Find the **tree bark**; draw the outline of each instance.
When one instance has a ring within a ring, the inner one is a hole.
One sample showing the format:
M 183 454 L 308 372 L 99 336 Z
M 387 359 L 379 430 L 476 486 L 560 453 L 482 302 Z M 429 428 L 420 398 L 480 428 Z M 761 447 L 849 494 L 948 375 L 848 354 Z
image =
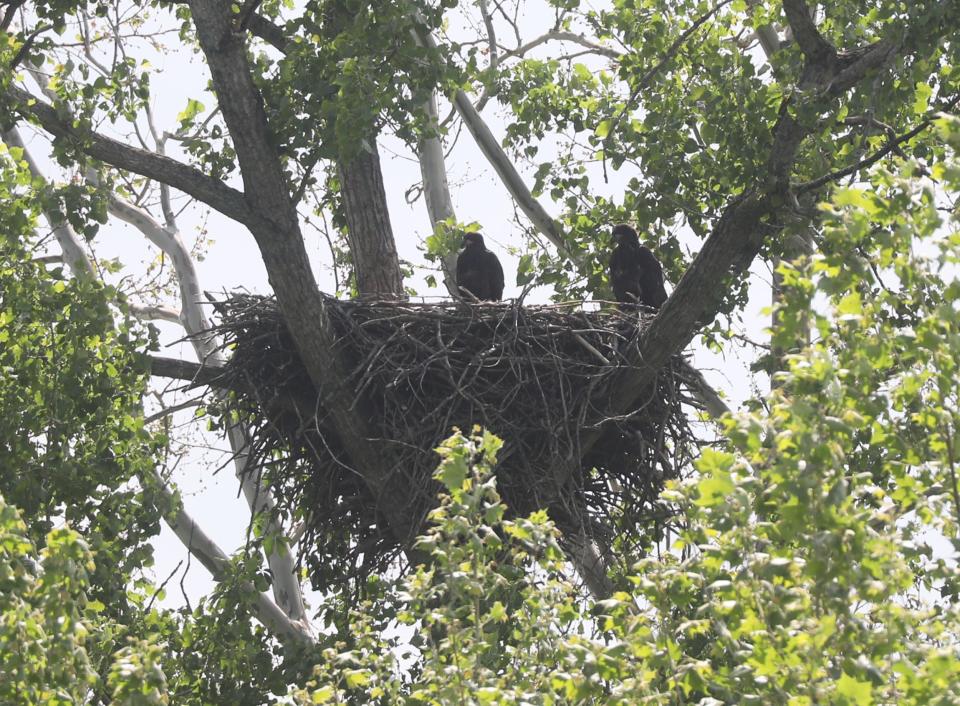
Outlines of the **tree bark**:
M 202 50 L 207 59 L 215 90 L 240 163 L 244 187 L 244 198 L 256 216 L 247 223 L 258 245 L 279 306 L 305 366 L 331 415 L 332 424 L 354 470 L 364 479 L 398 542 L 408 550 L 417 528 L 409 508 L 413 505 L 412 490 L 399 482 L 376 447 L 368 421 L 371 417 L 348 383 L 349 365 L 337 355 L 336 338 L 306 254 L 296 211 L 272 142 L 261 97 L 254 84 L 242 35 L 235 31 L 227 8 L 217 0 L 191 0 L 190 6 Z
M 403 285 L 396 246 L 389 215 L 379 156 L 375 141 L 372 137 L 370 152 L 363 148 L 355 157 L 338 160 L 337 167 L 347 224 L 347 234 L 359 295 L 381 299 L 393 299 L 403 296 Z
M 455 218 L 455 212 L 448 184 L 443 145 L 438 133 L 420 140 L 418 144 L 418 157 L 422 178 L 423 192 L 430 221 L 435 231 L 440 223 Z M 449 252 L 442 257 L 442 267 L 444 284 L 451 296 L 459 298 L 460 294 L 455 278 L 457 253 Z M 422 106 L 428 118 L 428 128 L 436 132 L 439 128 L 439 121 L 436 92 L 434 90 Z

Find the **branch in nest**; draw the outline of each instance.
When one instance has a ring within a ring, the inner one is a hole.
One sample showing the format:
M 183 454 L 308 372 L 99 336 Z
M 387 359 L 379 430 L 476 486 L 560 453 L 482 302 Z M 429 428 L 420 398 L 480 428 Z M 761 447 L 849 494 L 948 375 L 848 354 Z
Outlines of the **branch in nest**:
M 456 428 L 469 429 L 478 424 L 506 440 L 497 470 L 498 486 L 511 511 L 519 515 L 545 508 L 565 535 L 589 538 L 604 553 L 618 533 L 628 543 L 648 541 L 668 521 L 669 511 L 657 500 L 664 481 L 689 464 L 697 446 L 682 406 L 691 393 L 679 368 L 672 362 L 642 391 L 628 413 L 609 419 L 599 431 L 604 443 L 596 445 L 560 488 L 552 470 L 560 462 L 579 457 L 586 421 L 612 392 L 604 391 L 624 364 L 620 348 L 649 319 L 615 309 L 583 311 L 580 303 L 535 307 L 495 304 L 327 301 L 325 305 L 337 335 L 336 348 L 353 364 L 347 384 L 373 413 L 369 421 L 377 436 L 376 449 L 391 475 L 408 490 L 410 500 L 392 510 L 406 514 L 415 528 L 420 528 L 439 491 L 431 477 L 437 460 L 431 451 Z M 318 397 L 272 300 L 243 295 L 215 304 L 222 323 L 217 332 L 233 353 L 228 367 L 217 371 L 180 363 L 155 369 L 227 387 L 236 392 L 236 408 L 250 430 L 251 455 L 277 493 L 281 510 L 304 522 L 303 559 L 318 589 L 354 580 L 384 569 L 399 555 L 397 539 L 382 527 L 381 508 L 357 474 L 344 463 L 344 450 L 330 430 L 330 412 Z

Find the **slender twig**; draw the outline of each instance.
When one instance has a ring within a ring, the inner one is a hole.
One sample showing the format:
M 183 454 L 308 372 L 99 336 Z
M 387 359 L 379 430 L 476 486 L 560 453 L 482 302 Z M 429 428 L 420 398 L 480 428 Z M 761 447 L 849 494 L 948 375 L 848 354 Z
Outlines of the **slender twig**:
M 797 186 L 792 190 L 798 195 L 817 189 L 829 183 L 836 181 L 872 165 L 902 145 L 915 137 L 932 125 L 934 117 L 926 119 L 909 131 L 894 139 L 890 140 L 880 149 L 873 154 L 853 164 Z M 960 93 L 947 103 L 940 112 L 948 112 L 960 102 Z
M 149 614 L 150 610 L 156 599 L 166 586 L 172 579 L 183 564 L 183 560 L 180 560 L 164 581 L 155 589 L 151 597 L 145 607 L 144 612 L 145 614 Z
M 617 60 L 623 56 L 621 52 L 593 41 L 575 32 L 553 29 L 513 49 L 504 51 L 503 58 L 521 58 L 532 49 L 551 41 L 556 41 L 573 43 L 581 46 L 588 50 L 588 53 L 596 54 Z
M 27 37 L 10 63 L 8 67 L 11 71 L 15 69 L 26 56 L 35 41 L 39 35 L 51 28 L 52 25 L 41 25 L 36 29 Z
M 203 402 L 198 399 L 192 399 L 178 404 L 169 406 L 155 413 L 144 418 L 144 424 L 146 425 L 182 410 L 193 407 L 199 407 Z

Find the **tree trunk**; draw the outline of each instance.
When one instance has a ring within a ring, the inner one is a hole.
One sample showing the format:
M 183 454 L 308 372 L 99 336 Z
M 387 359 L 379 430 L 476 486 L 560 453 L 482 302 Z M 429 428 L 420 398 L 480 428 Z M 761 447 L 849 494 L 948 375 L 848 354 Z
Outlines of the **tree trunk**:
M 430 220 L 435 232 L 439 224 L 449 219 L 455 219 L 455 212 L 447 180 L 443 145 L 438 133 L 421 139 L 418 144 L 418 155 L 421 171 L 424 196 Z M 455 277 L 457 254 L 454 250 L 444 255 L 442 261 L 444 284 L 451 296 L 456 298 L 460 296 Z M 430 96 L 423 104 L 423 108 L 428 117 L 430 130 L 439 131 L 439 123 L 436 90 Z
M 322 399 L 321 404 L 330 412 L 331 423 L 346 455 L 344 460 L 365 480 L 399 543 L 408 550 L 408 556 L 417 557 L 410 549 L 417 528 L 409 508 L 414 504 L 414 492 L 391 470 L 371 438 L 370 416 L 349 385 L 350 364 L 339 355 L 334 332 L 308 260 L 295 207 L 288 191 L 280 162 L 272 143 L 260 94 L 253 82 L 242 36 L 235 32 L 227 10 L 216 0 L 190 0 L 190 6 L 201 49 L 206 57 L 222 113 L 236 150 L 244 186 L 243 202 L 251 210 L 245 223 L 256 240 L 278 304 L 302 360 Z M 371 181 L 351 179 L 347 194 L 364 194 Z M 373 178 L 380 178 L 378 168 Z
M 348 243 L 352 257 L 358 293 L 362 296 L 370 296 L 379 299 L 394 299 L 403 296 L 403 286 L 396 246 L 391 226 L 379 158 L 375 142 L 371 138 L 372 151 L 361 150 L 356 156 L 348 160 L 338 160 L 337 166 L 348 230 Z

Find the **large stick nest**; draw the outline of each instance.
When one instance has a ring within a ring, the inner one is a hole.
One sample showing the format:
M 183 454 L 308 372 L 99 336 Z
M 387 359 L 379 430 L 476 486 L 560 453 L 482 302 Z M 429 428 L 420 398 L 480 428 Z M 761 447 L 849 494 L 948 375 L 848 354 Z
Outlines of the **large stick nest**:
M 624 364 L 624 353 L 635 341 L 647 317 L 608 306 L 586 310 L 582 304 L 542 305 L 339 301 L 330 297 L 325 305 L 338 337 L 338 355 L 352 366 L 348 382 L 369 415 L 379 454 L 412 492 L 407 511 L 420 527 L 439 490 L 432 476 L 439 458 L 431 451 L 457 427 L 465 431 L 477 424 L 506 440 L 497 469 L 498 486 L 510 510 L 518 516 L 545 507 L 568 539 L 589 537 L 605 552 L 618 540 L 631 548 L 646 547 L 658 537 L 670 512 L 657 498 L 666 479 L 676 477 L 697 449 L 683 405 L 685 398 L 679 358 L 664 370 L 628 414 L 609 419 L 603 408 L 612 373 Z M 232 354 L 222 382 L 235 392 L 235 407 L 248 427 L 253 466 L 261 471 L 279 499 L 279 510 L 305 526 L 302 557 L 316 588 L 322 589 L 384 570 L 401 550 L 360 474 L 352 468 L 333 430 L 329 415 L 302 364 L 273 299 L 243 294 L 218 303 L 219 331 Z M 581 437 L 600 420 L 601 437 L 581 459 Z M 557 490 L 556 470 L 574 468 Z

